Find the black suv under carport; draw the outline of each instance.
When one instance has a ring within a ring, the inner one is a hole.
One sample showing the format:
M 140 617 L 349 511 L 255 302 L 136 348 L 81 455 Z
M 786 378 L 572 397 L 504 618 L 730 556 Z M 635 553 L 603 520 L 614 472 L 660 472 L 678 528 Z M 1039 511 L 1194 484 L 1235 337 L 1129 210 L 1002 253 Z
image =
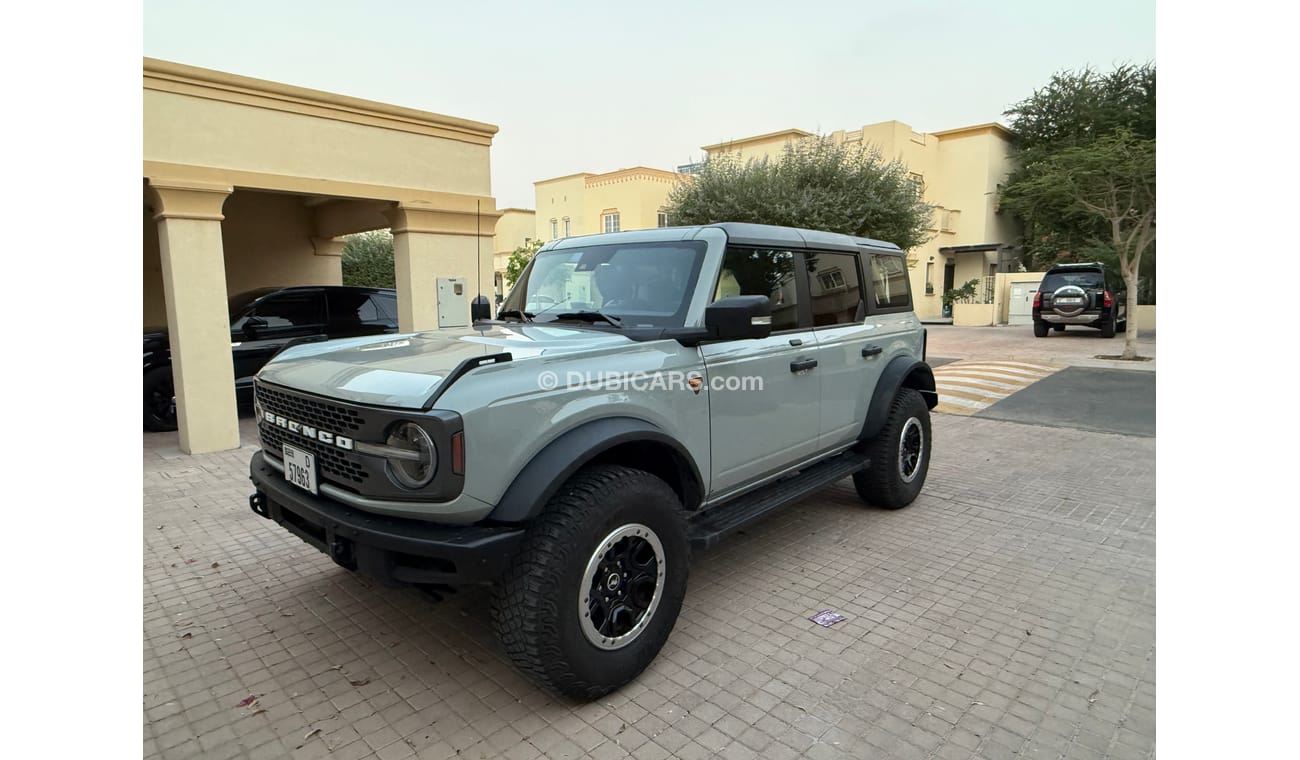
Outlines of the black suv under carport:
M 1047 337 L 1049 325 L 1057 332 L 1064 331 L 1067 325 L 1085 326 L 1101 330 L 1103 337 L 1110 338 L 1126 329 L 1126 288 L 1121 278 L 1107 271 L 1101 263 L 1061 264 L 1048 271 L 1041 282 L 1033 301 L 1032 314 L 1035 337 Z
M 396 291 L 392 289 L 340 286 L 304 286 L 260 289 L 229 297 L 231 343 L 238 404 L 245 407 L 252 404 L 253 376 L 279 351 L 291 343 L 389 333 L 397 331 L 397 310 Z M 143 392 L 145 429 L 155 431 L 176 430 L 176 413 L 168 336 L 165 328 L 146 328 L 144 334 L 144 363 Z

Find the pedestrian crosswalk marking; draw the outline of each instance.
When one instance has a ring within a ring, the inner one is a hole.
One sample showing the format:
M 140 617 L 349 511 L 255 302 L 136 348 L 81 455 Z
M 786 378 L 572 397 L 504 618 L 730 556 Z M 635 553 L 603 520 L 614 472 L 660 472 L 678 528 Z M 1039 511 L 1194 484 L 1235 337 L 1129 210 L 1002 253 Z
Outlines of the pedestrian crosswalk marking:
M 949 373 L 942 376 L 945 382 L 962 384 L 966 384 L 1000 388 L 1013 391 L 1022 389 L 1030 385 L 1033 381 L 1021 382 L 1011 381 L 1005 378 L 998 377 L 997 381 L 989 378 L 989 376 L 981 375 Z
M 951 414 L 971 415 L 1060 370 L 1061 366 L 1015 361 L 999 361 L 965 360 L 943 365 L 934 370 L 939 402 L 934 411 Z

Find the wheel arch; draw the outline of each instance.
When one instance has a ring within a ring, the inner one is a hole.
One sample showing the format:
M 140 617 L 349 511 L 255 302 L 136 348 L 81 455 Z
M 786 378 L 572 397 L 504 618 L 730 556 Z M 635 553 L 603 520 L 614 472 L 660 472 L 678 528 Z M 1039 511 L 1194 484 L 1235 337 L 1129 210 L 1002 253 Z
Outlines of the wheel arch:
M 696 510 L 702 501 L 703 481 L 696 463 L 682 444 L 652 423 L 632 417 L 612 417 L 587 422 L 563 433 L 537 453 L 518 473 L 487 518 L 493 521 L 507 523 L 522 522 L 535 517 L 566 480 L 583 467 L 595 463 L 618 464 L 649 472 L 667 483 L 675 492 L 687 510 Z
M 877 384 L 869 407 L 860 438 L 866 440 L 874 437 L 883 427 L 888 417 L 891 403 L 901 388 L 910 388 L 916 390 L 920 393 L 929 409 L 933 409 L 939 402 L 933 372 L 929 365 L 912 357 L 898 356 L 891 360 L 883 371 Z

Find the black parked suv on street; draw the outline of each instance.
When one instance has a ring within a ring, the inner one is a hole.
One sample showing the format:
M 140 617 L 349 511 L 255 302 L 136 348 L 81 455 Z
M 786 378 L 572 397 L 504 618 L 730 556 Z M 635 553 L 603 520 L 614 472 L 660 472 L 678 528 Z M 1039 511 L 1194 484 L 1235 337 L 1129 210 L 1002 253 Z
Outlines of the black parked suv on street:
M 238 403 L 245 408 L 253 403 L 253 376 L 280 350 L 292 343 L 391 333 L 397 331 L 397 310 L 396 291 L 392 289 L 342 286 L 303 286 L 280 288 L 264 288 L 235 295 L 229 299 L 231 341 Z M 169 343 L 166 328 L 146 328 L 144 334 L 144 373 L 143 378 L 144 428 L 153 431 L 176 430 L 176 413 Z
M 1067 325 L 1087 326 L 1101 330 L 1102 337 L 1109 338 L 1126 329 L 1126 289 L 1122 279 L 1109 271 L 1100 263 L 1061 264 L 1048 271 L 1041 282 L 1033 301 L 1032 314 L 1035 337 L 1046 337 L 1049 326 L 1061 333 Z

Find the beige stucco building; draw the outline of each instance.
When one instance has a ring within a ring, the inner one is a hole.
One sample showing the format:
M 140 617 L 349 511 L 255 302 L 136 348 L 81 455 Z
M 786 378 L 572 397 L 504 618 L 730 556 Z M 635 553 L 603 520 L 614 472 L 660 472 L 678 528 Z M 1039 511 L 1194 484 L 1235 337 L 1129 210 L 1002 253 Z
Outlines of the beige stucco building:
M 1010 171 L 1010 131 L 995 122 L 924 134 L 899 121 L 887 121 L 852 130 L 837 130 L 828 136 L 838 143 L 866 143 L 879 149 L 885 160 L 901 159 L 922 189 L 924 199 L 936 207 L 931 229 L 932 240 L 910 252 L 912 284 L 916 311 L 923 319 L 939 317 L 942 311 L 941 293 L 975 278 L 983 289 L 993 274 L 1015 270 L 1011 249 L 1019 234 L 1012 216 L 997 211 L 997 190 Z M 792 129 L 728 141 L 703 147 L 708 158 L 736 152 L 743 160 L 778 157 L 790 142 L 815 137 L 812 133 Z
M 536 216 L 536 237 L 546 241 L 578 235 L 669 226 L 671 222 L 665 214 L 664 205 L 673 187 L 683 179 L 683 175 L 669 171 L 639 166 L 601 174 L 579 173 L 535 182 Z
M 496 224 L 493 248 L 494 285 L 496 295 L 503 296 L 508 290 L 508 286 L 504 281 L 504 276 L 510 256 L 514 250 L 536 238 L 536 213 L 533 209 L 507 208 L 500 211 L 501 215 Z
M 438 326 L 437 277 L 463 277 L 469 283 L 491 284 L 493 239 L 498 215 L 490 189 L 489 156 L 495 125 L 152 59 L 143 60 L 144 323 L 169 327 L 181 449 L 196 453 L 237 447 L 239 442 L 228 311 L 227 295 L 262 286 L 341 283 L 342 235 L 387 227 L 393 232 L 400 329 L 409 331 Z

